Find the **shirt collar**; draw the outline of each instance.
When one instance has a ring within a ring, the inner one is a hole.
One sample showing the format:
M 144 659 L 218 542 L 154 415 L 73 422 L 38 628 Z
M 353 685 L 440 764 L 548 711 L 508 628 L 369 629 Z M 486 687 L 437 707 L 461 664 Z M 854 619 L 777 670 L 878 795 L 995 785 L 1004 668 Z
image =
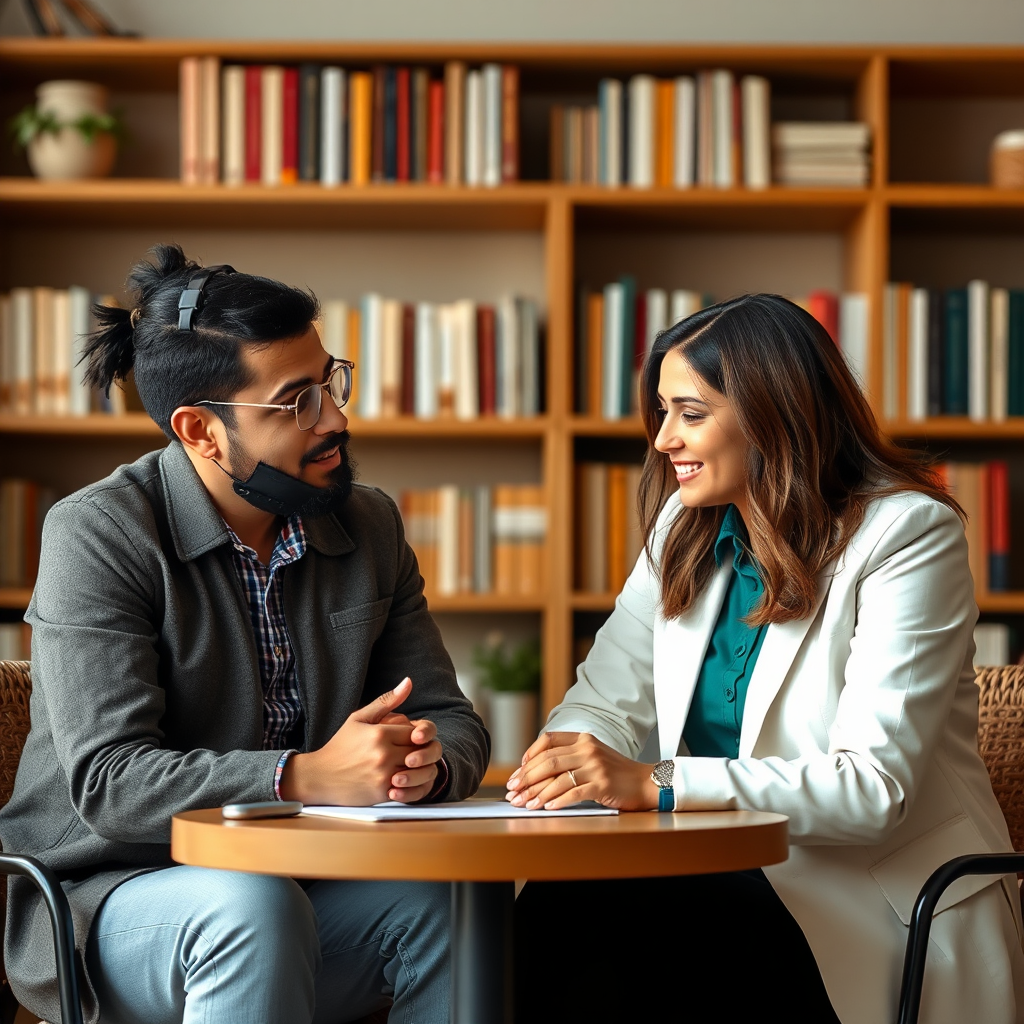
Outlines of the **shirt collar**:
M 733 567 L 738 571 L 753 565 L 753 559 L 748 555 L 749 543 L 749 536 L 744 523 L 735 505 L 729 504 L 714 546 L 714 556 L 718 567 L 722 567 L 731 554 Z
M 306 549 L 306 535 L 301 517 L 297 512 L 287 518 L 275 542 L 268 569 L 272 572 L 303 557 Z M 229 525 L 224 522 L 233 547 L 244 557 L 254 561 L 259 561 L 256 551 L 242 542 Z

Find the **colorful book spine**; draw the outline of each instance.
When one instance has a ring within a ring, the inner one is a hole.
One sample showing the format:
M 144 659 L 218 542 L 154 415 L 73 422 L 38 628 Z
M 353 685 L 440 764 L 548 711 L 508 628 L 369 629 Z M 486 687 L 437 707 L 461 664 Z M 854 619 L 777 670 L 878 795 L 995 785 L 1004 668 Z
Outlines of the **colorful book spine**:
M 262 67 L 254 65 L 245 67 L 245 181 L 251 183 L 261 182 L 262 178 L 262 139 L 263 135 L 262 118 Z
M 1010 590 L 1010 491 L 1008 462 L 1001 460 L 988 463 L 989 504 L 989 525 L 987 542 L 988 552 L 988 584 L 990 592 L 1005 592 Z
M 246 137 L 245 116 L 245 68 L 240 65 L 227 65 L 222 72 L 221 89 L 222 97 L 223 181 L 225 185 L 237 186 L 245 182 L 245 141 Z
M 321 153 L 322 149 L 320 135 L 322 120 L 321 106 L 322 100 L 323 69 L 318 64 L 304 63 L 299 67 L 299 140 L 298 177 L 300 181 L 312 182 L 321 181 Z
M 282 184 L 295 184 L 299 176 L 300 106 L 299 73 L 297 68 L 285 67 L 282 76 L 282 132 L 280 180 Z

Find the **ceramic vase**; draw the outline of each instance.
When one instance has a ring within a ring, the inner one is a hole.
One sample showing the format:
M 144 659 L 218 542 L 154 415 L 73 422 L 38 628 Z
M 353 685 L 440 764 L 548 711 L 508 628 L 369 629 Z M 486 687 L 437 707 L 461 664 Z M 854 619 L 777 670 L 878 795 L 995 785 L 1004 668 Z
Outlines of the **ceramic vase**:
M 492 741 L 491 764 L 518 765 L 524 753 L 536 737 L 538 729 L 537 712 L 537 697 L 536 693 L 500 691 L 490 690 L 488 694 L 488 709 L 487 722 Z
M 75 127 L 62 127 L 58 133 L 41 132 L 33 138 L 26 149 L 29 164 L 35 176 L 47 180 L 70 180 L 103 177 L 111 172 L 116 154 L 116 140 L 108 133 L 97 133 L 91 141 Z M 37 87 L 37 106 L 40 111 L 52 113 L 60 124 L 67 125 L 86 115 L 105 115 L 108 93 L 104 87 L 92 83 L 68 80 L 46 82 Z

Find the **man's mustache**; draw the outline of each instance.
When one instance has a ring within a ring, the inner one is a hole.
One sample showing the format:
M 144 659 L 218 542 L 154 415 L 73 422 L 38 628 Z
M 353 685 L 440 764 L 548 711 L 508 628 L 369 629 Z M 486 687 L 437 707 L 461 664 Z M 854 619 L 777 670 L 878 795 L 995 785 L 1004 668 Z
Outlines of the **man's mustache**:
M 347 455 L 347 448 L 350 438 L 350 433 L 346 430 L 329 436 L 305 453 L 300 460 L 300 467 L 305 468 L 309 463 L 322 456 L 336 447 L 340 447 L 343 463 Z

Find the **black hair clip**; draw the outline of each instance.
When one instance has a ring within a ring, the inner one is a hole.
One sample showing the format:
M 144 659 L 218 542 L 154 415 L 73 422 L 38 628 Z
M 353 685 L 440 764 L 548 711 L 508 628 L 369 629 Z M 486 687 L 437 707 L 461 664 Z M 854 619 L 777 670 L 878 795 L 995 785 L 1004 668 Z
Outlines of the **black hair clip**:
M 211 277 L 220 272 L 228 274 L 236 273 L 235 269 L 228 265 L 217 265 L 202 269 L 190 279 L 186 288 L 182 291 L 178 305 L 179 314 L 178 329 L 182 331 L 192 331 L 194 315 L 203 308 L 204 301 L 204 288 Z

